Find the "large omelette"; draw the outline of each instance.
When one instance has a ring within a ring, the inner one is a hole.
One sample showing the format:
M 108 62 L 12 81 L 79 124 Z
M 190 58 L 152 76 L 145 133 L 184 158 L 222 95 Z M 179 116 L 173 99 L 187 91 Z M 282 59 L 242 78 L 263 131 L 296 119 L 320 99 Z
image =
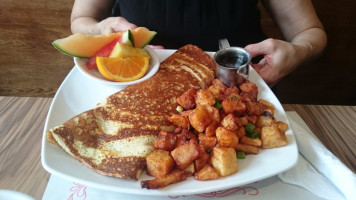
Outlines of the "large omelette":
M 128 87 L 112 95 L 92 109 L 84 112 L 70 119 L 59 126 L 47 131 L 47 140 L 59 146 L 79 161 L 98 173 L 105 175 L 128 179 L 138 179 L 140 175 L 146 166 L 146 162 L 145 158 L 154 148 L 153 144 L 160 130 L 164 130 L 169 131 L 175 128 L 168 120 L 169 116 L 176 113 L 176 109 L 177 105 L 176 98 L 180 96 L 186 91 L 191 88 L 205 88 L 210 85 L 216 73 L 214 73 L 216 65 L 213 59 L 202 50 L 194 45 L 186 45 L 179 49 L 160 64 L 160 68 L 156 75 L 145 81 Z

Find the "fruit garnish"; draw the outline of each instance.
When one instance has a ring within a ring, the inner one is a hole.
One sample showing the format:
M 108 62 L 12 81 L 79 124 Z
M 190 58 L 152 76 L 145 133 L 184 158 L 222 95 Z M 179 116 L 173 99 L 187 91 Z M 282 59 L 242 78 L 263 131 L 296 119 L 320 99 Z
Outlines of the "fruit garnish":
M 119 39 L 121 43 L 125 44 L 139 48 L 143 48 L 154 38 L 157 33 L 148 29 L 144 27 L 139 27 L 135 29 L 122 32 L 105 34 L 101 35 L 87 35 L 79 33 L 74 34 L 64 38 L 53 41 L 53 46 L 60 51 L 65 54 L 74 57 L 85 58 L 89 58 L 93 56 L 102 48 L 109 43 L 115 39 Z
M 96 61 L 96 57 L 98 56 L 102 57 L 106 57 L 110 56 L 111 53 L 113 49 L 117 43 L 119 39 L 118 37 L 111 42 L 106 45 L 97 51 L 95 55 L 91 56 L 86 63 L 87 68 L 90 70 L 97 68 Z
M 117 42 L 111 53 L 109 57 L 126 57 L 139 55 L 143 56 L 147 56 L 147 57 L 151 58 L 151 56 L 146 49 L 137 48 L 123 44 Z
M 130 30 L 126 30 L 128 31 L 125 31 L 119 39 L 118 42 L 122 44 L 129 45 L 127 46 L 132 46 L 133 48 L 134 44 L 134 41 L 133 36 Z
M 97 57 L 96 60 L 99 72 L 106 78 L 113 81 L 123 82 L 127 82 L 137 80 L 144 76 L 148 69 L 149 65 L 149 57 L 145 56 L 138 55 L 136 56 L 132 56 L 124 58 L 122 57 Z
M 157 33 L 158 32 L 152 31 L 144 27 L 138 27 L 138 28 L 131 30 L 131 35 L 132 33 L 134 43 L 134 47 L 139 48 L 143 48 L 154 38 Z
M 97 53 L 99 49 L 103 48 L 106 45 L 115 39 L 120 37 L 122 34 L 121 32 L 119 33 L 112 33 L 104 35 L 85 35 L 80 33 L 74 34 L 65 38 L 55 40 L 52 44 L 56 48 L 60 51 L 70 56 L 84 58 L 89 58 Z

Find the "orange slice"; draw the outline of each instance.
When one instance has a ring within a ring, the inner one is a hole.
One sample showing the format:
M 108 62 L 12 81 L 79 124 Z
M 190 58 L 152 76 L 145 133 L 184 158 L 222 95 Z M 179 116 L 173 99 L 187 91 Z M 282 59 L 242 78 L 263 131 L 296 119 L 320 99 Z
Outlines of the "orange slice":
M 148 69 L 149 63 L 149 57 L 143 56 L 131 56 L 126 58 L 120 57 L 96 57 L 96 61 L 98 68 L 99 72 L 106 78 L 113 81 L 123 82 L 127 82 L 137 80 L 144 76 Z

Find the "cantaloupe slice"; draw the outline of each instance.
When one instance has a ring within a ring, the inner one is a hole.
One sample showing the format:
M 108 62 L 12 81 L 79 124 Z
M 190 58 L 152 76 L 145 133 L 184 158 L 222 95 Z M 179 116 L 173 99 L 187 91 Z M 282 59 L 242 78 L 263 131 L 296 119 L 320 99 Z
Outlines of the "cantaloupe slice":
M 133 37 L 134 43 L 134 47 L 139 48 L 143 48 L 154 38 L 157 33 L 158 32 L 152 31 L 144 27 L 139 27 L 131 31 L 131 33 Z
M 102 35 L 85 35 L 80 33 L 74 34 L 65 38 L 56 40 L 52 43 L 58 50 L 70 56 L 76 57 L 87 58 L 91 57 L 92 56 L 100 49 L 115 39 L 120 37 L 123 34 L 120 32 L 118 33 L 113 33 Z

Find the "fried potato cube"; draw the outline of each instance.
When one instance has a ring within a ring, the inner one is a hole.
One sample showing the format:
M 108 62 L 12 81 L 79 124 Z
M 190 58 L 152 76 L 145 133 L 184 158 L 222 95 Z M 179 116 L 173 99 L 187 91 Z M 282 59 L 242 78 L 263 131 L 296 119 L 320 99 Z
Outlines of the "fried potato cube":
M 219 98 L 217 99 L 222 100 L 224 98 L 224 94 L 227 88 L 223 82 L 218 79 L 214 79 L 211 86 L 209 86 L 208 90 L 213 94 L 214 98 Z
M 182 129 L 181 132 L 182 135 L 183 133 L 183 136 L 189 140 L 194 139 L 192 140 L 197 140 L 198 138 L 196 134 L 192 132 L 187 129 Z
M 273 104 L 265 100 L 261 99 L 259 99 L 258 101 L 261 105 L 262 103 L 262 108 L 264 113 L 266 111 L 270 113 L 272 114 L 270 115 L 274 115 L 274 112 L 275 108 Z
M 210 117 L 211 116 L 213 121 L 216 122 L 220 122 L 221 120 L 219 109 L 215 108 L 217 107 L 211 106 L 205 106 L 205 107 L 208 111 L 210 113 Z
M 236 132 L 236 136 L 237 135 L 239 139 L 246 135 L 245 128 L 243 127 L 239 127 Z
M 208 162 L 210 158 L 210 154 L 208 154 L 203 148 L 202 150 L 204 151 L 201 151 L 201 154 L 199 158 L 195 160 L 194 161 L 195 170 L 197 171 L 204 167 Z
M 200 153 L 200 147 L 196 140 L 191 140 L 185 144 L 179 146 L 172 151 L 171 154 L 178 167 L 181 169 L 184 169 L 188 167 L 193 161 L 199 157 Z
M 249 122 L 253 124 L 256 124 L 258 119 L 258 116 L 254 115 L 253 116 L 247 115 L 246 116 L 246 117 L 248 121 Z
M 223 147 L 230 147 L 236 149 L 238 145 L 239 141 L 239 139 L 235 132 L 231 131 L 228 130 L 223 127 L 218 127 L 216 131 L 216 137 L 219 145 Z
M 239 87 L 241 91 L 241 95 L 246 95 L 246 97 L 247 97 L 252 101 L 257 101 L 257 98 L 258 88 L 256 84 L 250 81 L 246 80 L 245 82 L 239 85 Z
M 155 150 L 146 156 L 147 169 L 147 173 L 152 176 L 157 177 L 161 177 L 167 174 L 172 170 L 175 165 L 173 158 L 171 156 L 169 151 L 161 150 Z
M 169 117 L 169 121 L 171 122 L 175 125 L 179 127 L 180 127 L 188 129 L 189 127 L 189 120 L 185 117 L 181 115 L 175 114 L 173 114 L 173 115 Z
M 182 145 L 187 143 L 191 140 L 196 140 L 198 139 L 196 135 L 187 129 L 182 129 L 180 133 L 177 134 L 177 136 L 175 148 Z
M 213 120 L 209 112 L 206 108 L 205 106 L 197 106 L 189 115 L 189 121 L 192 126 L 195 130 L 199 132 L 203 132 L 205 129 L 212 121 Z
M 281 121 L 277 121 L 276 124 L 277 124 L 279 129 L 284 132 L 288 130 L 288 124 Z
M 217 129 L 220 123 L 215 121 L 213 121 L 205 130 L 205 135 L 208 137 L 215 137 L 216 133 L 216 129 Z
M 274 148 L 283 146 L 287 145 L 288 142 L 284 131 L 283 131 L 278 128 L 278 124 L 274 124 L 274 125 L 267 127 L 263 127 L 261 130 L 261 136 L 262 144 L 262 148 Z
M 256 123 L 256 127 L 259 127 L 270 126 L 275 123 L 275 119 L 273 117 L 269 116 L 260 115 L 257 120 Z
M 212 165 L 218 172 L 220 176 L 227 176 L 235 173 L 238 171 L 238 167 L 236 153 L 235 149 L 227 147 L 214 147 L 212 154 L 211 161 Z
M 258 154 L 259 148 L 256 146 L 249 145 L 245 144 L 242 144 L 240 143 L 237 148 L 238 151 L 241 151 L 247 154 Z
M 232 114 L 229 114 L 223 118 L 221 122 L 221 124 L 224 128 L 228 130 L 233 131 L 237 130 L 239 126 L 238 123 L 239 123 L 237 118 Z
M 240 98 L 240 91 L 236 86 L 232 86 L 228 88 L 227 88 L 224 94 L 224 98 L 226 98 L 227 99 L 232 97 L 236 97 Z
M 172 149 L 172 150 L 182 145 L 187 143 L 188 141 L 189 143 L 189 139 L 183 134 L 179 133 L 178 135 L 177 133 L 177 140 L 176 138 L 175 148 Z
M 199 89 L 196 94 L 195 101 L 197 106 L 199 105 L 206 106 L 208 105 L 213 106 L 215 103 L 215 98 L 213 94 L 213 93 L 210 92 L 209 89 Z
M 174 149 L 176 145 L 176 143 L 177 137 L 175 133 L 169 132 L 168 132 L 161 130 L 159 133 L 157 138 L 154 143 L 154 147 L 157 149 L 165 150 L 170 151 Z
M 248 123 L 248 121 L 246 117 L 244 116 L 245 117 L 240 117 L 239 119 L 243 126 L 246 126 Z
M 259 99 L 258 102 L 264 105 L 264 106 L 272 108 L 274 111 L 274 105 L 270 102 L 266 100 L 262 99 Z
M 197 180 L 203 181 L 212 180 L 218 179 L 220 176 L 216 169 L 212 166 L 208 164 L 206 164 L 206 165 L 194 174 L 194 178 Z
M 240 93 L 241 99 L 248 100 L 255 102 L 257 101 L 257 93 L 242 92 Z
M 151 180 L 147 180 L 141 181 L 141 187 L 143 188 L 152 189 L 156 189 L 166 187 L 167 185 L 179 182 L 186 180 L 187 177 L 193 175 L 189 172 L 187 172 L 183 170 L 178 169 L 174 169 L 171 173 L 166 174 L 165 176 L 156 178 Z
M 189 89 L 179 97 L 176 99 L 177 103 L 181 106 L 186 110 L 188 110 L 192 109 L 196 106 L 195 102 L 195 98 L 196 90 L 194 88 L 190 88 L 192 89 Z
M 261 147 L 262 143 L 261 139 L 257 138 L 252 138 L 245 136 L 243 136 L 240 140 L 240 144 L 244 144 L 254 146 Z
M 189 166 L 185 168 L 184 171 L 188 172 L 192 174 L 196 171 L 195 170 L 194 162 L 193 162 L 189 165 L 187 165 Z
M 214 79 L 212 82 L 212 85 L 217 86 L 221 89 L 219 90 L 226 91 L 227 87 L 222 81 L 218 79 Z
M 186 110 L 179 113 L 179 114 L 184 117 L 189 117 L 189 114 L 193 111 L 191 110 Z
M 227 98 L 229 99 L 224 99 L 221 104 L 222 104 L 223 110 L 226 114 L 236 114 L 238 116 L 242 115 L 246 110 L 246 105 L 241 101 L 243 100 L 232 98 Z
M 257 102 L 253 102 L 249 100 L 248 100 L 244 102 L 246 103 L 245 104 L 247 108 L 247 113 L 250 115 L 261 115 L 263 112 L 262 104 L 261 104 Z
M 208 90 L 211 92 L 215 99 L 216 98 L 220 100 L 224 98 L 224 93 L 223 89 L 222 91 L 220 87 L 215 85 L 210 85 L 212 86 L 209 86 Z
M 206 136 L 205 134 L 201 133 L 198 135 L 199 143 L 199 144 L 203 146 L 204 150 L 204 151 L 209 149 L 210 150 L 214 149 L 213 148 L 217 143 L 217 139 L 216 137 Z

